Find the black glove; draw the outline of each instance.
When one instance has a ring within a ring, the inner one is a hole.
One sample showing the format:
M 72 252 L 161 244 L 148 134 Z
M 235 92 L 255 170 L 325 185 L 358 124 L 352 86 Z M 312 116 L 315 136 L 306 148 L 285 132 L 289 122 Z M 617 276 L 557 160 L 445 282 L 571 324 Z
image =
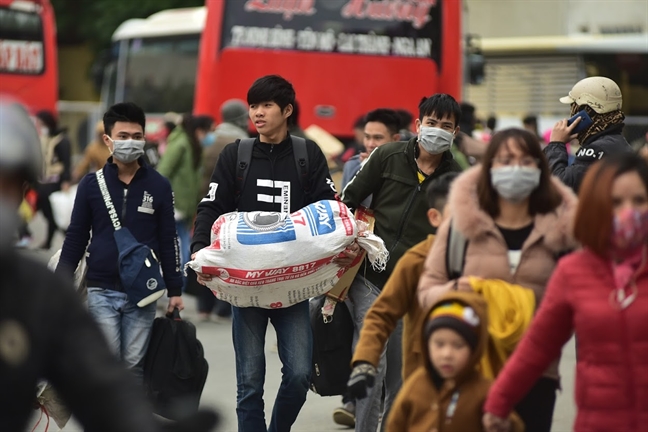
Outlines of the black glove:
M 362 399 L 366 397 L 368 388 L 374 387 L 375 379 L 377 372 L 376 368 L 367 362 L 357 362 L 354 367 L 350 376 L 348 383 L 347 382 L 348 394 L 354 399 Z

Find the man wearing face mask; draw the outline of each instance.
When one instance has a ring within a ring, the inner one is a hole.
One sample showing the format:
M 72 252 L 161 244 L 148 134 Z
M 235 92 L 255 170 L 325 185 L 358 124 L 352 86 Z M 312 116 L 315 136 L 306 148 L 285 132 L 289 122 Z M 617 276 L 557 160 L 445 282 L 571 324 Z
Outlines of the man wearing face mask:
M 79 183 L 71 221 L 69 226 L 56 272 L 72 275 L 87 248 L 87 274 L 88 308 L 105 335 L 114 353 L 118 356 L 141 382 L 142 376 L 142 363 L 148 344 L 156 309 L 155 302 L 140 308 L 130 300 L 121 282 L 118 266 L 118 251 L 114 236 L 114 229 L 95 174 L 88 174 Z M 183 309 L 181 294 L 182 282 L 179 252 L 174 217 L 173 196 L 170 182 L 143 161 L 145 116 L 141 108 L 132 103 L 121 103 L 113 106 L 103 116 L 105 134 L 103 138 L 112 155 L 103 169 L 106 185 L 122 226 L 128 228 L 137 241 L 151 248 L 160 261 L 169 298 L 168 312 L 172 312 L 174 308 Z
M 432 180 L 447 172 L 460 172 L 461 168 L 454 159 L 450 151 L 454 138 L 459 131 L 458 125 L 461 118 L 461 108 L 452 96 L 445 94 L 436 94 L 428 98 L 424 98 L 419 106 L 419 116 L 415 123 L 417 136 L 406 142 L 387 143 L 375 149 L 359 172 L 344 189 L 342 199 L 349 208 L 357 208 L 368 196 L 373 195 L 371 204 L 375 217 L 375 233 L 383 239 L 390 253 L 390 257 L 385 271 L 377 273 L 368 265 L 363 267 L 349 289 L 349 297 L 354 306 L 354 318 L 356 329 L 353 340 L 357 342 L 364 317 L 394 269 L 396 263 L 407 250 L 424 239 L 436 230 L 428 223 L 427 212 L 429 208 L 425 191 Z M 381 357 L 378 370 L 361 365 L 353 369 L 352 379 L 372 374 L 376 383 L 364 398 L 356 401 L 356 430 L 373 432 L 377 429 L 383 380 L 385 384 L 385 400 L 382 419 L 386 419 L 392 403 L 401 385 L 401 333 L 398 329 L 393 332 Z
M 609 155 L 632 152 L 632 148 L 622 135 L 625 116 L 621 110 L 622 106 L 622 96 L 619 86 L 611 79 L 599 76 L 594 76 L 579 81 L 565 97 L 561 98 L 560 102 L 571 105 L 570 117 L 583 112 L 592 120 L 577 119 L 570 124 L 567 119 L 559 121 L 552 130 L 549 143 L 544 150 L 552 173 L 577 192 L 588 168 L 597 161 Z M 580 145 L 572 165 L 568 165 L 569 156 L 565 144 L 576 138 Z
M 111 353 L 97 325 L 82 304 L 69 279 L 60 275 L 54 275 L 41 263 L 16 251 L 12 246 L 17 220 L 17 210 L 28 184 L 37 182 L 42 172 L 41 144 L 33 123 L 23 107 L 0 95 L 0 332 L 0 430 L 5 431 L 22 431 L 35 422 L 39 414 L 34 405 L 39 380 L 46 380 L 53 385 L 63 401 L 81 425 L 95 432 L 134 432 L 209 431 L 217 420 L 215 414 L 199 413 L 183 422 L 157 424 L 143 392 L 134 384 L 133 380 Z M 49 413 L 54 421 L 61 421 L 55 414 Z

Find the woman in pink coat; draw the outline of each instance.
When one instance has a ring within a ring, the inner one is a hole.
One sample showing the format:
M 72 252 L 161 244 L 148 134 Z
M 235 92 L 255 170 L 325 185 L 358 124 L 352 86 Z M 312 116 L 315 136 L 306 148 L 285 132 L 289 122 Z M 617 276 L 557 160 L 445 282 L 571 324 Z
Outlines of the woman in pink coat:
M 648 425 L 648 164 L 637 155 L 627 154 L 616 157 L 607 157 L 589 170 L 581 187 L 574 234 L 585 248 L 562 259 L 552 276 L 540 308 L 528 331 L 491 389 L 485 407 L 484 425 L 489 432 L 504 431 L 505 419 L 517 403 L 540 376 L 575 331 L 577 340 L 576 401 L 578 412 L 574 430 L 578 432 L 630 432 L 644 430 Z

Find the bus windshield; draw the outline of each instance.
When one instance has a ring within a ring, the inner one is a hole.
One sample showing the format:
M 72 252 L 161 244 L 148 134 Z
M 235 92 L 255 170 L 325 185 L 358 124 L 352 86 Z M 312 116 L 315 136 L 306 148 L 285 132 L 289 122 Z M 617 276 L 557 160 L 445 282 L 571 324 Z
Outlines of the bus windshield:
M 119 52 L 119 56 L 126 56 L 126 71 L 125 76 L 124 99 L 136 103 L 148 113 L 162 113 L 170 111 L 183 112 L 191 112 L 193 108 L 196 71 L 197 65 L 200 34 L 168 37 L 130 39 L 127 44 L 126 52 Z M 115 86 L 115 80 L 111 79 L 110 87 Z M 109 93 L 114 95 L 114 89 L 110 88 Z M 118 46 L 123 46 L 117 41 Z
M 221 49 L 249 48 L 383 56 L 430 58 L 439 63 L 442 27 L 441 16 L 442 3 L 435 0 L 421 0 L 415 4 L 387 7 L 383 5 L 362 0 L 330 0 L 314 2 L 292 2 L 293 6 L 276 6 L 257 0 L 227 2 L 223 18 Z
M 43 23 L 39 14 L 0 7 L 0 73 L 37 75 L 43 73 L 45 68 L 44 55 L 44 40 Z

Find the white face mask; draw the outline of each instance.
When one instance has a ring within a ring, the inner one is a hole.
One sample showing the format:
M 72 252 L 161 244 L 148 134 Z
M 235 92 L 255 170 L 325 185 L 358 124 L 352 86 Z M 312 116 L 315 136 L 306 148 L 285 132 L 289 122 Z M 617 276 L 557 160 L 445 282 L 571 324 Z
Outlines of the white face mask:
M 454 136 L 453 134 L 445 130 L 438 128 L 421 126 L 420 129 L 418 141 L 426 152 L 435 155 L 440 154 L 450 149 L 452 145 Z
M 131 139 L 127 140 L 113 140 L 112 138 L 108 137 L 113 144 L 113 149 L 111 153 L 114 158 L 124 163 L 130 163 L 136 161 L 140 157 L 144 155 L 145 140 L 135 140 Z
M 519 202 L 529 197 L 532 192 L 537 188 L 540 182 L 541 170 L 536 167 L 521 167 L 517 166 L 508 166 L 496 168 L 491 168 L 490 172 L 491 176 L 491 183 L 500 196 L 505 199 L 512 202 Z

